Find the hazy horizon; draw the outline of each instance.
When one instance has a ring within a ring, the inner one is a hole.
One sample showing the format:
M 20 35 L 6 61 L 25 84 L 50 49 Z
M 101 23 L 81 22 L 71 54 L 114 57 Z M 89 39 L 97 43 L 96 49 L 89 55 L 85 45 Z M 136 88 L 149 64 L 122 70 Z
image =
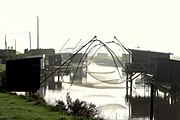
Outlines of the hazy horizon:
M 139 0 L 135 1 L 131 0 L 129 1 L 109 0 L 103 1 L 105 0 L 75 0 L 77 1 L 69 0 L 48 0 L 44 1 L 40 0 L 18 0 L 14 1 L 8 0 L 0 0 L 1 4 L 0 5 L 0 48 L 4 50 L 5 34 L 7 40 L 8 46 L 14 46 L 16 38 L 16 45 L 17 51 L 23 52 L 25 48 L 29 48 L 29 31 L 31 32 L 31 36 L 32 44 L 31 42 L 32 49 L 37 49 L 37 44 L 36 40 L 37 38 L 36 33 L 37 21 L 36 16 L 40 17 L 39 18 L 39 28 L 40 48 L 52 48 L 59 50 L 69 38 L 71 40 L 67 43 L 67 47 L 71 47 L 75 46 L 78 41 L 82 38 L 81 44 L 86 41 L 92 39 L 95 35 L 104 42 L 107 41 L 113 41 L 115 36 L 128 48 L 135 48 L 139 47 L 143 50 L 147 50 L 170 53 L 174 53 L 175 57 L 180 55 L 179 47 L 178 43 L 180 39 L 180 16 L 178 15 L 180 10 L 180 1 L 176 0 L 168 1 L 170 0 L 155 0 L 149 1 Z

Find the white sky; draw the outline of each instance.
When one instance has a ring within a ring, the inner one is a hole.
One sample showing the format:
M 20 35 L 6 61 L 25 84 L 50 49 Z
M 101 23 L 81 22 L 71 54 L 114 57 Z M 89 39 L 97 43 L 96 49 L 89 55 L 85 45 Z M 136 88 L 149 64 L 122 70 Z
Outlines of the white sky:
M 179 41 L 180 39 L 180 1 L 178 0 L 106 0 L 0 0 L 0 48 L 4 50 L 4 37 L 6 33 L 7 38 L 8 46 L 14 46 L 14 42 L 16 38 L 17 50 L 23 52 L 23 49 L 29 48 L 29 31 L 31 31 L 32 37 L 32 48 L 37 48 L 36 35 L 36 16 L 39 16 L 40 32 L 40 48 L 52 48 L 59 50 L 68 39 L 70 39 L 69 45 L 75 46 L 77 42 L 81 39 L 85 41 L 91 39 L 95 34 L 101 41 L 112 41 L 115 35 L 127 48 L 134 48 L 138 46 L 142 49 L 163 52 L 171 52 L 176 55 L 180 55 Z M 13 33 L 20 33 L 18 34 L 11 34 Z

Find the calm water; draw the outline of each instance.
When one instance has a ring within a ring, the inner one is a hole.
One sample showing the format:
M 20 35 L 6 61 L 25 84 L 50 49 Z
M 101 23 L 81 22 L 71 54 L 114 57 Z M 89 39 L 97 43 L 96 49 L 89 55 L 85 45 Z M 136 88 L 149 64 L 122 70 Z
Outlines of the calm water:
M 50 104 L 55 105 L 57 100 L 62 100 L 66 103 L 66 96 L 68 92 L 69 92 L 72 99 L 74 100 L 78 98 L 89 103 L 94 103 L 97 107 L 100 112 L 100 116 L 101 116 L 108 120 L 149 120 L 150 112 L 150 87 L 137 79 L 136 82 L 134 79 L 133 84 L 132 96 L 127 100 L 126 93 L 126 86 L 125 77 L 121 77 L 120 78 L 116 68 L 111 67 L 107 67 L 99 66 L 94 64 L 88 68 L 87 73 L 88 71 L 87 79 L 83 79 L 82 85 L 77 85 L 68 83 L 69 81 L 69 76 L 66 76 L 63 78 L 62 89 L 58 90 L 49 90 L 47 86 L 45 93 L 45 100 Z M 180 97 L 174 96 L 167 93 L 165 94 L 159 91 L 155 93 L 157 97 L 157 94 L 159 97 L 154 98 L 154 120 L 180 120 Z M 117 68 L 120 70 L 121 72 L 121 68 Z M 108 84 L 112 82 L 114 84 Z M 120 75 L 122 76 L 122 71 Z
M 94 65 L 89 67 L 88 70 L 89 73 L 86 80 L 83 80 L 83 84 L 81 85 L 74 85 L 73 83 L 72 87 L 69 83 L 64 83 L 62 84 L 63 88 L 60 90 L 46 90 L 45 99 L 49 104 L 55 104 L 56 100 L 61 100 L 66 101 L 66 94 L 70 91 L 70 95 L 73 99 L 74 100 L 78 98 L 81 100 L 86 101 L 89 103 L 94 103 L 97 107 L 97 108 L 100 112 L 100 116 L 104 117 L 105 119 L 126 120 L 131 118 L 131 106 L 129 102 L 128 103 L 125 97 L 126 95 L 126 83 L 122 81 L 126 80 L 125 79 L 125 77 L 120 78 L 116 68 L 112 67 L 107 67 L 99 66 L 94 64 Z M 132 86 L 136 89 L 133 89 L 133 96 L 137 95 L 148 96 L 149 92 L 147 88 L 145 90 L 142 86 L 142 84 L 141 84 L 137 86 Z M 104 82 L 101 81 L 104 80 L 109 81 L 113 80 L 115 84 L 108 84 Z M 64 76 L 64 81 L 68 82 L 68 76 L 66 76 L 65 78 Z M 121 67 L 119 70 L 121 71 Z M 121 72 L 121 76 L 122 76 L 122 72 Z

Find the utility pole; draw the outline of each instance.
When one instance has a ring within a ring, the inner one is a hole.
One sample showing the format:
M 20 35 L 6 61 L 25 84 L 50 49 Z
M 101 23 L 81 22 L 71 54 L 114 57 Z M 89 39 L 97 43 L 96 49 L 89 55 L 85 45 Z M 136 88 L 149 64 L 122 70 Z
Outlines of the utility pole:
M 15 51 L 16 49 L 16 38 L 15 40 Z
M 5 36 L 5 50 L 7 50 L 7 46 L 6 35 Z
M 37 15 L 37 49 L 39 49 L 39 17 Z
M 30 49 L 31 51 L 31 32 L 29 30 L 29 37 Z

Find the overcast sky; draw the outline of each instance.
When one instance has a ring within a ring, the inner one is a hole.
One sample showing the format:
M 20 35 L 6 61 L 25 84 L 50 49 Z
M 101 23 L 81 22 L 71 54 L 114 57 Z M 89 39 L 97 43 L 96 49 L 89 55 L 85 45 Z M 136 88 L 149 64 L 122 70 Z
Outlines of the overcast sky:
M 31 32 L 32 48 L 37 48 L 36 35 L 36 16 L 39 16 L 40 44 L 40 48 L 54 48 L 58 51 L 69 38 L 70 40 L 68 44 L 70 46 L 74 45 L 81 39 L 85 41 L 91 39 L 95 34 L 101 41 L 112 41 L 115 35 L 127 48 L 135 48 L 139 46 L 144 50 L 149 50 L 163 52 L 171 52 L 176 55 L 180 55 L 180 1 L 178 0 L 106 0 L 0 0 L 0 48 L 3 49 L 5 48 L 4 41 L 6 34 L 7 38 L 8 46 L 14 46 L 16 38 L 16 47 L 18 51 L 24 51 L 22 50 L 29 47 L 29 31 Z

